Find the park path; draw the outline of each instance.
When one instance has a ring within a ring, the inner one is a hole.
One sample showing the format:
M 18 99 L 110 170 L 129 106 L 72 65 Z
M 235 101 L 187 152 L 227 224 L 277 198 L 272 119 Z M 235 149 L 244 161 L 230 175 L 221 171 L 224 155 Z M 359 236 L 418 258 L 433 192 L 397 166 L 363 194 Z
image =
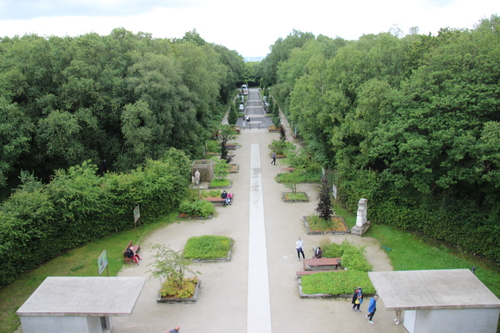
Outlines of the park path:
M 276 165 L 271 165 L 269 145 L 273 139 L 279 139 L 279 133 L 267 133 L 265 115 L 259 107 L 258 91 L 251 88 L 247 111 L 251 119 L 252 129 L 245 128 L 236 140 L 242 146 L 235 151 L 234 163 L 239 164 L 239 172 L 228 176 L 234 182 L 230 191 L 235 194 L 233 205 L 226 207 L 217 207 L 216 216 L 208 220 L 192 220 L 180 221 L 154 232 L 141 246 L 142 259 L 140 266 L 129 266 L 120 271 L 119 276 L 148 276 L 147 265 L 151 260 L 150 244 L 162 243 L 180 251 L 191 236 L 220 235 L 232 237 L 235 243 L 233 256 L 231 262 L 194 264 L 192 268 L 201 272 L 201 293 L 198 302 L 193 304 L 156 304 L 156 297 L 160 284 L 158 280 L 147 281 L 131 317 L 115 317 L 112 333 L 162 333 L 176 326 L 180 326 L 183 333 L 213 333 L 217 332 L 246 333 L 262 332 L 291 333 L 309 331 L 317 333 L 348 332 L 378 332 L 391 333 L 406 332 L 404 327 L 394 325 L 392 312 L 385 311 L 383 301 L 379 301 L 378 310 L 372 326 L 365 318 L 367 303 L 360 306 L 364 313 L 353 313 L 349 299 L 299 299 L 295 272 L 302 269 L 302 263 L 297 260 L 295 242 L 299 236 L 304 240 L 306 256 L 312 257 L 312 247 L 317 246 L 324 237 L 339 244 L 346 239 L 356 244 L 366 247 L 368 261 L 373 265 L 375 271 L 392 270 L 389 260 L 375 239 L 348 235 L 314 236 L 306 234 L 302 222 L 302 217 L 314 213 L 318 190 L 317 185 L 299 184 L 299 190 L 307 193 L 311 201 L 306 203 L 286 203 L 281 200 L 281 193 L 287 190 L 284 186 L 275 182 L 274 177 L 281 171 L 280 160 Z

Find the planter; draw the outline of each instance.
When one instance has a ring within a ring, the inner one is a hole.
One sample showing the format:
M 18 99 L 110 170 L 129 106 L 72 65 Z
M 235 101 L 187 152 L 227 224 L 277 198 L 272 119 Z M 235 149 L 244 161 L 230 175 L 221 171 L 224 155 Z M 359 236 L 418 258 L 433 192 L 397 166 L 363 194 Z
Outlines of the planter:
M 160 295 L 158 295 L 157 299 L 157 303 L 195 303 L 198 299 L 200 291 L 201 285 L 201 280 L 199 280 L 196 284 L 194 293 L 193 297 L 189 298 L 176 298 L 164 297 Z
M 227 150 L 237 150 L 235 149 L 240 148 L 240 145 L 236 144 L 226 144 L 225 146 Z
M 304 225 L 306 229 L 306 233 L 309 235 L 334 235 L 345 234 L 349 234 L 351 233 L 345 222 L 344 218 L 341 216 L 332 216 L 332 218 L 336 218 L 340 220 L 340 224 L 343 226 L 337 230 L 324 230 L 314 231 L 310 229 L 308 221 L 307 222 L 308 217 L 304 215 L 303 219 Z
M 333 298 L 342 299 L 350 299 L 353 297 L 352 293 L 350 294 L 341 294 L 337 295 L 329 294 L 319 294 L 321 293 L 315 294 L 304 294 L 302 291 L 301 281 L 301 277 L 297 277 L 297 282 L 298 290 L 300 298 L 313 299 Z M 363 297 L 366 298 L 372 297 L 375 295 L 373 294 L 367 294 L 363 293 Z
M 229 172 L 230 173 L 237 173 L 239 169 L 239 165 L 237 164 L 229 164 L 230 167 Z
M 232 241 L 230 250 L 228 252 L 227 257 L 220 258 L 214 259 L 192 259 L 191 262 L 194 263 L 202 263 L 221 262 L 227 262 L 231 261 L 232 255 L 232 249 L 233 243 Z
M 269 126 L 268 129 L 268 131 L 274 133 L 274 132 L 278 132 L 278 133 L 280 132 L 280 128 L 278 128 L 275 126 Z
M 304 192 L 295 192 L 298 193 L 302 193 L 305 197 L 305 199 L 289 199 L 287 198 L 287 194 L 293 193 L 291 192 L 283 192 L 282 195 L 282 201 L 287 202 L 293 203 L 294 202 L 309 202 L 307 194 Z
M 177 217 L 178 219 L 189 220 L 201 220 L 212 219 L 212 215 L 207 216 L 209 217 L 194 216 L 183 213 L 179 213 L 178 217 Z
M 217 186 L 219 187 L 208 186 L 209 189 L 227 189 L 231 188 L 232 184 L 232 182 L 229 182 L 231 183 L 227 186 Z

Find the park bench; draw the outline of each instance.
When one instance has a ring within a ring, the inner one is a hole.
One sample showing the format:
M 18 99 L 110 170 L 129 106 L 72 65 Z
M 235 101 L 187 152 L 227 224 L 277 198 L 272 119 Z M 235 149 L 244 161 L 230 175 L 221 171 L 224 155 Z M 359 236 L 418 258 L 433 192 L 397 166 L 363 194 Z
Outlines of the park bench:
M 340 265 L 341 258 L 322 258 L 318 259 L 304 259 L 303 262 L 304 271 L 309 271 L 313 268 L 323 268 L 326 266 L 334 266 L 336 270 L 337 269 L 341 266 Z
M 220 197 L 202 197 L 202 199 L 213 203 L 214 204 L 220 204 L 224 205 L 225 201 L 226 200 Z M 234 201 L 234 193 L 231 192 L 233 196 L 231 200 Z
M 285 171 L 291 172 L 295 170 L 295 168 L 291 167 L 283 167 L 285 168 L 281 168 L 281 173 L 283 173 Z
M 127 246 L 124 250 L 123 252 L 124 260 L 125 263 L 134 263 L 134 261 L 132 258 L 128 258 L 126 255 L 126 250 L 131 247 L 134 252 L 134 253 L 138 253 L 140 250 L 140 245 L 133 245 L 133 243 L 134 242 L 130 241 Z

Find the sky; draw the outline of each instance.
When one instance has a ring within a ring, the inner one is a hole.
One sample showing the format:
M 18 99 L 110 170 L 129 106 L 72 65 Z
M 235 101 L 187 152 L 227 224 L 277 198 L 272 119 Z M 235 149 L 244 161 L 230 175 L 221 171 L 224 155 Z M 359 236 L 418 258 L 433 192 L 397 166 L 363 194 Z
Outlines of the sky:
M 143 32 L 152 34 L 154 38 L 181 38 L 187 32 L 196 30 L 205 41 L 221 45 L 236 51 L 244 57 L 265 57 L 278 38 L 284 38 L 295 30 L 331 37 L 339 37 L 354 41 L 364 34 L 375 34 L 397 29 L 406 35 L 412 27 L 418 27 L 419 33 L 436 35 L 440 28 L 472 28 L 483 18 L 490 18 L 492 14 L 500 15 L 500 0 L 352 0 L 348 1 L 328 0 L 248 0 L 244 1 L 230 0 L 0 0 L 0 36 L 20 36 L 33 33 L 42 36 L 77 36 L 93 32 L 106 36 L 115 28 L 122 27 L 134 33 Z

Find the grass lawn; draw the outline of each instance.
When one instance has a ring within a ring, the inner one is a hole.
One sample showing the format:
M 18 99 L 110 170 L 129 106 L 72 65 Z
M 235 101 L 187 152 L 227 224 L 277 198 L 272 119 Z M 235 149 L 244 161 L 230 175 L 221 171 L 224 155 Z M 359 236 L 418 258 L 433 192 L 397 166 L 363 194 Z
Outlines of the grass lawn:
M 184 248 L 183 253 L 183 257 L 190 259 L 202 259 L 206 260 L 224 258 L 228 257 L 228 253 L 232 246 L 232 241 L 230 237 L 224 236 L 204 235 L 206 236 L 191 237 L 187 242 Z
M 43 264 L 35 270 L 26 273 L 17 278 L 17 280 L 11 284 L 0 289 L 0 323 L 0 333 L 11 333 L 15 331 L 20 324 L 19 317 L 15 314 L 17 310 L 44 280 L 47 276 L 98 276 L 97 259 L 104 249 L 107 251 L 109 275 L 115 277 L 123 265 L 123 252 L 130 239 L 136 244 L 141 245 L 141 240 L 145 238 L 154 231 L 171 223 L 175 220 L 177 213 L 173 213 L 160 219 L 154 223 L 112 235 L 69 251 L 63 253 L 56 258 Z M 102 276 L 106 276 L 107 273 L 105 269 Z

